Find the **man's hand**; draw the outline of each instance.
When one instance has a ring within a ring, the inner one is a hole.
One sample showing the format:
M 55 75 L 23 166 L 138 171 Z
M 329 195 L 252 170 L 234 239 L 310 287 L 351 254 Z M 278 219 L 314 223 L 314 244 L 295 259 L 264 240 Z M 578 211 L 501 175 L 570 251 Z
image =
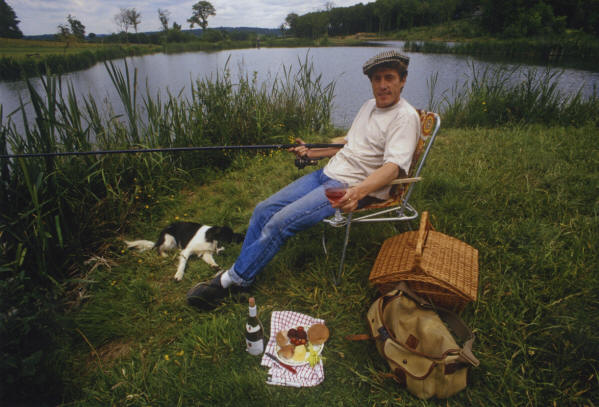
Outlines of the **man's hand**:
M 366 194 L 362 195 L 360 191 L 359 187 L 351 187 L 346 190 L 345 195 L 339 200 L 331 204 L 333 208 L 338 208 L 345 212 L 351 212 L 356 210 L 358 205 L 359 200 L 366 196 Z
M 292 147 L 288 149 L 289 152 L 293 152 L 297 157 L 301 157 L 310 158 L 309 153 L 310 149 L 305 146 L 306 143 L 300 138 L 296 138 L 294 143 L 300 144 L 300 145 L 296 147 Z
M 383 166 L 376 170 L 362 182 L 346 190 L 346 194 L 338 201 L 331 205 L 334 208 L 339 208 L 344 212 L 350 212 L 356 210 L 358 205 L 358 201 L 362 199 L 372 192 L 373 192 L 389 184 L 394 179 L 398 177 L 399 173 L 399 167 L 392 163 L 386 163 Z

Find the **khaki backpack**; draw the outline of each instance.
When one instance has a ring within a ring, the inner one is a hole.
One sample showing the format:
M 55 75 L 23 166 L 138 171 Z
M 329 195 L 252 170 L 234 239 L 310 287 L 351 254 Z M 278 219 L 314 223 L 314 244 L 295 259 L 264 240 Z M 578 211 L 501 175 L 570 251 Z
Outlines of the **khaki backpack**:
M 371 332 L 370 338 L 376 340 L 376 346 L 379 352 L 387 361 L 391 369 L 390 376 L 418 398 L 427 399 L 433 396 L 440 398 L 447 398 L 464 389 L 467 384 L 467 373 L 470 366 L 478 366 L 479 362 L 472 352 L 474 337 L 471 331 L 456 314 L 448 310 L 436 308 L 416 295 L 402 282 L 397 287 L 378 298 L 370 307 L 367 317 Z M 356 335 L 346 338 L 352 340 L 365 339 L 369 336 Z M 463 343 L 458 345 L 456 338 Z

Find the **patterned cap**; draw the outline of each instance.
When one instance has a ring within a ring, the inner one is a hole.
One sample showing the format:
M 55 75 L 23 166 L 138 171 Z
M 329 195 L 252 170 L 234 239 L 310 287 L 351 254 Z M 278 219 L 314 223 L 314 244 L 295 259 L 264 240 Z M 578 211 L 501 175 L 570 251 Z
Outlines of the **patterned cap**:
M 389 51 L 385 51 L 376 55 L 365 62 L 363 66 L 363 74 L 367 75 L 376 67 L 382 64 L 390 62 L 399 62 L 404 63 L 407 67 L 409 63 L 409 57 L 402 54 L 394 50 Z

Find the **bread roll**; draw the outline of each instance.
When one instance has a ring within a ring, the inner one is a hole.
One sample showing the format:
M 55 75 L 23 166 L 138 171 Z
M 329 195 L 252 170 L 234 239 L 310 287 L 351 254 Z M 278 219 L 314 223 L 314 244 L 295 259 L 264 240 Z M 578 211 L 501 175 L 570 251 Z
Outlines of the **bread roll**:
M 284 331 L 279 331 L 276 335 L 276 342 L 278 346 L 282 347 L 289 344 L 289 340 L 286 332 Z
M 290 344 L 283 346 L 279 349 L 278 353 L 279 357 L 281 357 L 285 359 L 290 359 L 292 358 L 294 354 L 295 346 Z
M 316 346 L 321 345 L 328 340 L 329 336 L 329 329 L 323 324 L 313 324 L 308 330 L 308 339 L 311 344 Z

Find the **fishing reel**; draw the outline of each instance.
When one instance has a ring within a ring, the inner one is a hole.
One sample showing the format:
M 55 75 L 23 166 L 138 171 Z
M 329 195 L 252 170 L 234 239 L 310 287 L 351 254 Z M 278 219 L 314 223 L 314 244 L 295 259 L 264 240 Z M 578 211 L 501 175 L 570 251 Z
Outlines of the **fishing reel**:
M 318 161 L 318 159 L 311 159 L 304 156 L 300 157 L 296 157 L 295 160 L 295 165 L 298 169 L 302 169 L 307 166 L 310 166 L 317 165 Z

